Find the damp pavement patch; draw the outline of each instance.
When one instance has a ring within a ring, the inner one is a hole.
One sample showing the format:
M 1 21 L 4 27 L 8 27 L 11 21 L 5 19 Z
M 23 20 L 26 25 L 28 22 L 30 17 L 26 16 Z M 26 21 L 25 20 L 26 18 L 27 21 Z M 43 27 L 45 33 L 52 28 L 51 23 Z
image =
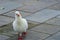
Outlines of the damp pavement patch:
M 43 10 L 34 14 L 31 15 L 25 18 L 28 20 L 29 20 L 42 23 L 56 16 L 60 14 L 60 11 L 52 10 L 48 9 L 44 9 L 46 10 Z

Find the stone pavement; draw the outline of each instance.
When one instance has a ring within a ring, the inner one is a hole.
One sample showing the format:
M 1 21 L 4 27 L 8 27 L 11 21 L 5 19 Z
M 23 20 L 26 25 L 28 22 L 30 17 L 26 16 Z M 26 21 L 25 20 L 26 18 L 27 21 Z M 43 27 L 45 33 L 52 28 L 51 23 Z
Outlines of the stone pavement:
M 17 40 L 17 38 L 18 36 L 16 32 L 14 32 L 14 30 L 12 28 L 12 23 L 14 20 L 14 15 L 15 15 L 14 11 L 19 10 L 20 11 L 22 16 L 24 17 L 22 18 L 26 18 L 28 22 L 29 28 L 27 31 L 28 33 L 24 39 L 25 40 L 60 40 L 60 0 L 16 0 L 18 1 L 14 0 L 0 0 L 0 40 Z

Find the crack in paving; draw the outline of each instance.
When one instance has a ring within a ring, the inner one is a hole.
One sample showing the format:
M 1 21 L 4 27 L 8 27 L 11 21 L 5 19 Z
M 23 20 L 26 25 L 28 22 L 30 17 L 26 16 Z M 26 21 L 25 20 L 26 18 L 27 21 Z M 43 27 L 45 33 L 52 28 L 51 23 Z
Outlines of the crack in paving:
M 58 4 L 60 3 L 56 3 L 54 4 L 49 6 L 42 9 L 38 10 L 32 13 L 36 13 L 43 10 L 48 8 L 49 7 L 53 6 L 57 4 Z
M 60 31 L 58 31 L 52 34 L 49 35 L 51 36 L 49 36 L 42 40 L 46 40 L 46 39 L 51 37 L 59 32 L 60 32 Z

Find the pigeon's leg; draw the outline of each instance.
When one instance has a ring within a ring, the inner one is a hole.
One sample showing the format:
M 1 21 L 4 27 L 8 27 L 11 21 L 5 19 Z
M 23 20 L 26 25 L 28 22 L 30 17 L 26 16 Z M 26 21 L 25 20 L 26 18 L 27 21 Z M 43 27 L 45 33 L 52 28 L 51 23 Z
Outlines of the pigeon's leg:
M 22 31 L 22 36 L 25 37 L 27 33 L 27 30 L 26 29 L 23 33 Z
M 23 40 L 22 34 L 20 32 L 18 35 L 18 40 Z
M 27 32 L 23 32 L 22 35 L 24 38 L 26 36 Z

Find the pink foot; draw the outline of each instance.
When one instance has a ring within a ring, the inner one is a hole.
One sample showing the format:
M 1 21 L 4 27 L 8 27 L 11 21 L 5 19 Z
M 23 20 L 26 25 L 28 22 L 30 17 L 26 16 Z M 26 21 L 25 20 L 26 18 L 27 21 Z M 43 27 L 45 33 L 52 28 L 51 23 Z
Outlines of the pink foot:
M 19 35 L 18 40 L 23 40 L 23 38 L 24 37 L 20 36 Z
M 26 36 L 27 32 L 23 32 L 22 35 L 23 37 Z

